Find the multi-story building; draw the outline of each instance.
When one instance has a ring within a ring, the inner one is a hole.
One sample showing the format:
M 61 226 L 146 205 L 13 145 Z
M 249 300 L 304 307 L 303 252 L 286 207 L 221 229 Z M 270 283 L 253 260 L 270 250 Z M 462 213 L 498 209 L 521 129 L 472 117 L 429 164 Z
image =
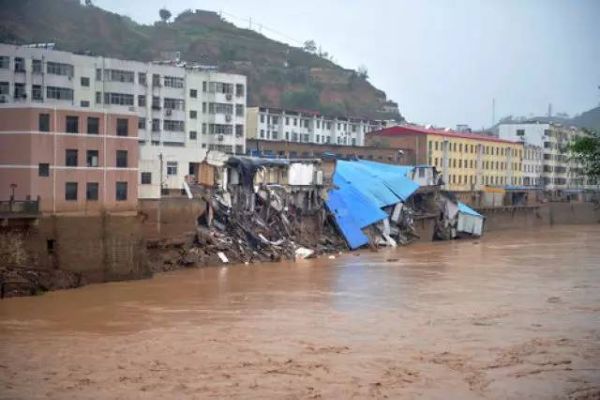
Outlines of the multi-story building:
M 366 140 L 366 144 L 371 146 L 405 148 L 414 152 L 416 164 L 426 164 L 434 166 L 442 173 L 446 190 L 463 191 L 480 190 L 485 186 L 523 185 L 522 163 L 523 159 L 523 143 L 500 139 L 485 135 L 427 128 L 410 125 L 398 125 L 369 133 Z
M 381 128 L 381 124 L 375 121 L 357 118 L 335 117 L 324 116 L 316 112 L 291 110 L 263 107 L 250 107 L 247 111 L 247 138 L 252 139 L 293 142 L 302 143 L 329 144 L 360 146 L 364 145 L 365 134 Z
M 523 164 L 522 162 L 523 174 L 523 186 L 535 188 L 542 188 L 543 186 L 542 176 L 543 162 L 543 149 L 540 147 L 532 144 L 524 143 Z
M 256 156 L 277 157 L 294 159 L 303 158 L 327 158 L 334 156 L 339 159 L 358 159 L 369 160 L 391 164 L 408 165 L 414 165 L 414 156 L 413 152 L 407 149 L 402 149 L 387 147 L 351 146 L 328 144 L 323 144 L 291 142 L 255 139 L 248 139 L 246 145 L 247 153 Z
M 62 107 L 28 104 L 12 104 L 0 108 L 0 198 L 16 200 L 39 200 L 39 210 L 45 213 L 65 213 L 69 212 L 92 213 L 103 211 L 134 211 L 137 205 L 138 161 L 138 117 L 132 113 L 95 112 L 76 107 Z
M 180 63 L 149 63 L 75 54 L 46 48 L 0 44 L 0 104 L 35 104 L 55 107 L 69 107 L 91 112 L 132 113 L 138 117 L 140 155 L 139 162 L 139 198 L 159 198 L 163 189 L 181 189 L 186 178 L 204 158 L 208 149 L 215 148 L 229 152 L 244 153 L 245 130 L 246 80 L 245 76 L 196 69 Z
M 541 150 L 541 167 L 537 176 L 538 181 L 542 184 L 545 189 L 550 190 L 576 189 L 585 187 L 586 179 L 583 174 L 581 164 L 569 156 L 569 144 L 579 137 L 586 134 L 579 129 L 552 123 L 540 123 L 534 121 L 519 123 L 507 123 L 498 125 L 498 134 L 500 138 L 520 141 L 529 146 L 534 146 Z

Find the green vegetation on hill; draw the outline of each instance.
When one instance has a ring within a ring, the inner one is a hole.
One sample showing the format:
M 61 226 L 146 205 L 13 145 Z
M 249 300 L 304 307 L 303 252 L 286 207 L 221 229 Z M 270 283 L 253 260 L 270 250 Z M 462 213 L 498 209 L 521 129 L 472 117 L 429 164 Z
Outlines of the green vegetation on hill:
M 374 118 L 402 118 L 399 114 L 381 112 L 387 95 L 367 82 L 366 70 L 358 72 L 342 68 L 326 58 L 309 51 L 272 40 L 254 31 L 240 28 L 224 20 L 217 13 L 199 10 L 184 12 L 170 20 L 170 14 L 161 13 L 162 20 L 152 25 L 141 25 L 127 17 L 106 11 L 92 5 L 83 5 L 77 0 L 0 0 L 0 41 L 6 43 L 24 43 L 55 42 L 58 49 L 134 60 L 147 61 L 160 59 L 166 53 L 180 52 L 182 60 L 218 66 L 221 71 L 241 73 L 249 77 L 249 104 L 309 109 L 329 113 Z

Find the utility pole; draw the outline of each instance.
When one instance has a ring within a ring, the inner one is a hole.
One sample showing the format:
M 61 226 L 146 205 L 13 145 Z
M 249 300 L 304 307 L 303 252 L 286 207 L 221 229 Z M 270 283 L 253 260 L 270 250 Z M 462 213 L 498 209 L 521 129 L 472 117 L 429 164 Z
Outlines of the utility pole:
M 495 98 L 493 98 L 492 101 L 492 126 L 496 125 L 495 124 L 496 118 L 495 114 L 496 102 Z

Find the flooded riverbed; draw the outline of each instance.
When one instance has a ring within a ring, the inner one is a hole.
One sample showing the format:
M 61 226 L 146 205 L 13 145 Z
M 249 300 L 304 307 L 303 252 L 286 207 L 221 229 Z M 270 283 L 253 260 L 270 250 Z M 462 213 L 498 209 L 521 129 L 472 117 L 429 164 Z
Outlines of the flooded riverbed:
M 150 280 L 97 285 L 30 298 L 0 300 L 0 399 L 156 399 L 253 398 L 257 399 L 352 398 L 600 398 L 600 226 L 564 226 L 541 231 L 510 231 L 488 234 L 483 240 L 428 243 L 374 253 L 367 251 L 345 254 L 333 260 L 325 258 L 288 263 L 189 270 L 160 275 Z

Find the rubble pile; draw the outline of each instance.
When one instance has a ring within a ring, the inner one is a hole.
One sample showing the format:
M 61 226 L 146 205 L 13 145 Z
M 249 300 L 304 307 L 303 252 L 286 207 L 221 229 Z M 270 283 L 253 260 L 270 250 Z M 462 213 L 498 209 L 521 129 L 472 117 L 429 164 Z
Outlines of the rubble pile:
M 323 179 L 323 170 L 314 167 L 319 163 L 314 160 L 295 161 L 272 159 L 261 159 L 250 157 L 232 157 L 225 159 L 207 158 L 207 162 L 201 166 L 198 184 L 192 190 L 206 201 L 207 208 L 197 221 L 196 246 L 208 256 L 217 256 L 221 263 L 239 262 L 248 263 L 311 257 L 326 252 L 344 250 L 345 244 L 328 224 L 322 200 L 327 193 Z

